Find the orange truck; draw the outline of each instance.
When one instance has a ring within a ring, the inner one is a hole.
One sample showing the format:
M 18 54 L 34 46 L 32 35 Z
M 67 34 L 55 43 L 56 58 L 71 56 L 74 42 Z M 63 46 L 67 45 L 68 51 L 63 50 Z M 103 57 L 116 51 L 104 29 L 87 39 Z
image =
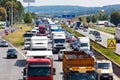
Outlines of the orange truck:
M 86 53 L 81 51 L 82 52 L 78 51 L 63 51 L 63 57 L 62 55 L 63 59 L 63 70 L 64 74 L 63 76 L 63 80 L 96 80 L 95 64 L 95 58 Z

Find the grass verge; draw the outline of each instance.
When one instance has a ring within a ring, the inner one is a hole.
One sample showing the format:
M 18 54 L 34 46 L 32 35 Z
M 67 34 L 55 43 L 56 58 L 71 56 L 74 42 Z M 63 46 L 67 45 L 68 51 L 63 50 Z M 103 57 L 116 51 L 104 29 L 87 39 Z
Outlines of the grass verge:
M 16 32 L 11 33 L 8 35 L 3 36 L 3 38 L 7 40 L 12 44 L 17 47 L 19 47 L 23 46 L 24 42 L 24 38 L 23 35 L 25 32 L 26 31 L 31 30 L 33 28 L 29 26 L 26 25 L 28 24 L 18 24 L 14 26 L 21 27 L 23 28 L 15 31 Z
M 101 27 L 93 26 L 93 24 L 90 24 L 90 28 L 91 28 L 101 31 L 114 35 L 115 33 L 115 27 Z
M 99 44 L 98 44 L 91 40 L 90 43 L 92 47 L 104 55 L 108 58 L 115 62 L 119 65 L 120 65 L 120 56 L 115 53 L 112 49 L 108 49 Z M 62 23 L 63 28 L 64 28 L 68 31 L 72 33 L 76 36 L 78 37 L 82 37 L 83 35 L 76 31 L 63 24 Z

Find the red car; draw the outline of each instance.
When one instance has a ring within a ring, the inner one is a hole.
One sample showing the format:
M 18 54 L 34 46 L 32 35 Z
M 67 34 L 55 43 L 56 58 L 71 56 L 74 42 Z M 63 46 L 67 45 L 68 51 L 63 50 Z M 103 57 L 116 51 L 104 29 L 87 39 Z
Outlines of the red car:
M 66 41 L 68 42 L 73 41 L 78 39 L 72 34 L 70 34 L 66 36 Z

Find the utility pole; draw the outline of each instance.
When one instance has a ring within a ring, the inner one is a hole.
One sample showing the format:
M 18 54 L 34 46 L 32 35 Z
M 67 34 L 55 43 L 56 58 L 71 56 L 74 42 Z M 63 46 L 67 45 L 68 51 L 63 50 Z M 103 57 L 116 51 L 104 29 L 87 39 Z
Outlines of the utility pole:
M 13 0 L 11 2 L 11 26 L 13 26 Z

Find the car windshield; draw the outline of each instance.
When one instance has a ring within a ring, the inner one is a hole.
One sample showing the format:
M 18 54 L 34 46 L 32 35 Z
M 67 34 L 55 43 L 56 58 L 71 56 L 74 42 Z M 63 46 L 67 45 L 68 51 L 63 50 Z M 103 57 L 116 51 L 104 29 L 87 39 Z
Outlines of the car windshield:
M 17 50 L 13 49 L 8 49 L 8 52 L 15 52 Z
M 110 68 L 110 64 L 108 63 L 98 63 L 98 68 L 103 69 L 109 69 Z
M 75 38 L 74 35 L 69 35 L 68 38 Z
M 78 43 L 73 43 L 73 45 L 78 45 Z
M 81 45 L 79 46 L 84 47 L 88 47 L 88 43 L 81 43 Z
M 2 41 L 1 43 L 8 43 L 6 41 Z
M 65 39 L 54 39 L 54 42 L 57 43 L 65 43 Z
M 29 67 L 28 70 L 28 76 L 34 76 L 32 77 L 41 76 L 49 76 L 50 74 L 50 69 L 51 71 L 50 67 Z
M 70 75 L 70 80 L 96 80 L 95 73 L 96 72 L 85 73 L 73 72 L 71 72 Z

